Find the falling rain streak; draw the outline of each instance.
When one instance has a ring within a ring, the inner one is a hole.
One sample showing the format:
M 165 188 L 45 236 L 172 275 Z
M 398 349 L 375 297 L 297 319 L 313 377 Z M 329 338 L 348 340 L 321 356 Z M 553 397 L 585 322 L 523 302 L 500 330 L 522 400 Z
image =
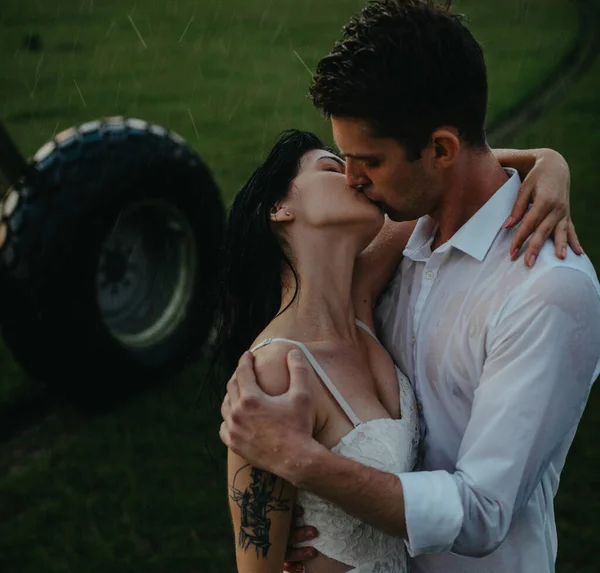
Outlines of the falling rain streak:
M 183 39 L 194 19 L 194 16 L 192 15 L 181 36 L 178 43 L 181 43 Z
M 80 88 L 76 80 L 74 78 L 73 81 L 81 99 L 84 106 L 85 107 L 87 108 L 87 105 Z
M 301 57 L 296 50 L 293 50 L 293 52 L 308 72 L 312 79 L 313 73 Z
M 191 110 L 188 107 L 188 113 L 194 130 L 198 140 L 200 141 L 199 133 L 196 126 Z
M 140 32 L 132 18 L 131 15 L 127 15 L 130 22 L 142 44 L 145 50 L 146 48 L 147 50 L 147 46 Z

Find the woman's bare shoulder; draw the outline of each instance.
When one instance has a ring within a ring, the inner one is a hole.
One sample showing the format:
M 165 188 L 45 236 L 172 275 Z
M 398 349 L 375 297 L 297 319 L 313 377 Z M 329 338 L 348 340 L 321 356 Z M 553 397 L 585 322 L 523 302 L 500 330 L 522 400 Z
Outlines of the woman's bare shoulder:
M 287 363 L 287 355 L 294 346 L 290 343 L 282 342 L 274 342 L 257 350 L 253 353 L 254 357 L 254 365 L 258 383 L 264 392 L 270 395 L 275 396 L 285 393 L 289 388 L 290 379 Z

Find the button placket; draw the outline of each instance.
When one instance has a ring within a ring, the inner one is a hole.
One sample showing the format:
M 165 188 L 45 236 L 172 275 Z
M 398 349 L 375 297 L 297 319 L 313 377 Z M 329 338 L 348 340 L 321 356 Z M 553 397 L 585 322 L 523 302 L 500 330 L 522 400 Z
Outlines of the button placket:
M 415 382 L 419 378 L 419 374 L 417 366 L 417 348 L 416 341 L 418 334 L 422 312 L 431 292 L 441 264 L 445 257 L 443 253 L 434 253 L 427 261 L 423 270 L 421 282 L 421 290 L 415 308 L 415 313 L 413 323 L 413 334 L 411 339 L 412 345 L 413 367 Z M 420 449 L 420 457 L 422 462 L 424 454 L 426 430 L 424 419 L 424 411 L 419 389 L 419 384 L 415 383 L 414 387 L 418 414 L 420 423 L 421 444 Z
M 415 306 L 414 329 L 414 336 L 418 331 L 422 311 L 430 293 L 434 283 L 434 279 L 436 278 L 440 262 L 442 262 L 437 260 L 440 258 L 432 256 L 425 265 L 421 280 L 421 288 L 417 302 Z

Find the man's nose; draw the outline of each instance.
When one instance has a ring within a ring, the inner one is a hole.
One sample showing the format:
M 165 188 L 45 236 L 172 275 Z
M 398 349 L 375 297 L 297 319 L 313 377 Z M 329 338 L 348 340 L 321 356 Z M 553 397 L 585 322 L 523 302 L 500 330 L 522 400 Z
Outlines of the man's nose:
M 370 182 L 369 178 L 366 175 L 358 166 L 351 165 L 347 162 L 346 169 L 346 176 L 348 184 L 352 187 L 356 187 L 359 185 L 368 185 Z

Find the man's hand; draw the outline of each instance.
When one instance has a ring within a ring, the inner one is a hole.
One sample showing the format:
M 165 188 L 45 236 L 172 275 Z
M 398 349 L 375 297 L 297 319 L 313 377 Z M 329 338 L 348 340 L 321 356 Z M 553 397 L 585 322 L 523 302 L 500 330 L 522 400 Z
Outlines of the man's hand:
M 294 349 L 288 353 L 287 362 L 290 374 L 290 385 L 287 392 L 278 396 L 269 396 L 259 387 L 254 370 L 252 353 L 246 352 L 241 358 L 236 371 L 227 385 L 227 392 L 221 408 L 223 419 L 220 430 L 220 438 L 226 446 L 254 466 L 274 473 L 285 479 L 290 465 L 298 465 L 301 461 L 301 453 L 305 444 L 313 442 L 312 435 L 315 417 L 311 394 L 308 387 L 308 365 L 301 352 Z
M 570 174 L 568 165 L 562 155 L 550 149 L 541 149 L 536 151 L 536 162 L 523 181 L 511 213 L 503 226 L 508 229 L 523 220 L 513 240 L 510 253 L 513 261 L 517 258 L 520 250 L 527 238 L 532 235 L 525 254 L 525 265 L 532 267 L 545 241 L 552 234 L 554 238 L 556 255 L 563 260 L 566 256 L 567 242 L 576 254 L 582 255 L 583 251 L 570 218 L 569 204 Z M 532 203 L 531 209 L 527 212 L 530 203 Z

